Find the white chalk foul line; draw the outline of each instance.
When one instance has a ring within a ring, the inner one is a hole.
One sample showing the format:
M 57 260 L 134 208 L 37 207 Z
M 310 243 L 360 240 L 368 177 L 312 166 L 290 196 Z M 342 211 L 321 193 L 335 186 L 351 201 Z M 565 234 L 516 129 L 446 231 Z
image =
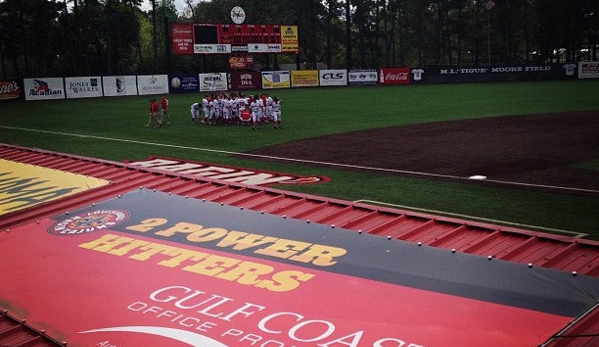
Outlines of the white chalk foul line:
M 418 176 L 428 178 L 439 178 L 457 180 L 472 181 L 467 177 L 413 171 L 372 167 L 358 165 L 318 161 L 280 157 L 220 150 L 185 146 L 152 142 L 98 136 L 92 135 L 77 134 L 36 129 L 7 126 L 0 125 L 0 128 L 29 132 L 33 132 L 65 136 L 129 143 L 189 150 L 241 156 L 307 164 L 354 169 L 376 172 L 391 173 Z M 484 181 L 506 186 L 510 186 L 532 188 L 540 188 L 550 190 L 555 190 L 561 192 L 568 191 L 573 192 L 599 194 L 599 190 L 536 184 L 486 179 Z

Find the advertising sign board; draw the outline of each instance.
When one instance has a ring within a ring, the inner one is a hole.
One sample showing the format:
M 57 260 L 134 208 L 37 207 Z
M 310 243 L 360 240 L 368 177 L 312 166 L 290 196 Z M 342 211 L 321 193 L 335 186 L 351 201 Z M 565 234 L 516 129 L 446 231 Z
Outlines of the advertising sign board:
M 409 68 L 403 67 L 386 67 L 379 70 L 380 84 L 389 85 L 404 85 L 410 83 L 410 72 Z
M 593 62 L 579 62 L 578 65 L 578 78 L 583 79 L 599 78 L 599 62 L 595 61 L 591 61 Z
M 102 80 L 103 86 L 104 96 L 118 96 L 137 95 L 137 79 L 135 75 L 130 75 L 128 76 L 103 76 Z
M 25 98 L 27 101 L 34 100 L 42 100 L 65 99 L 64 81 L 63 78 L 41 78 L 28 78 L 23 80 L 25 94 Z
M 23 90 L 19 83 L 15 80 L 0 80 L 0 101 L 18 99 L 22 97 Z
M 169 90 L 171 94 L 194 93 L 199 92 L 199 75 L 179 74 L 170 74 L 169 77 Z
M 137 75 L 137 86 L 139 95 L 168 94 L 169 90 L 168 75 Z
M 99 97 L 103 96 L 102 80 L 100 76 L 95 76 L 91 77 L 66 77 L 65 80 L 66 94 L 67 98 L 80 98 Z
M 291 88 L 290 75 L 290 71 L 262 71 L 262 85 L 264 89 Z
M 194 54 L 193 24 L 183 23 L 175 23 L 171 25 L 171 49 L 173 54 L 178 55 L 189 55 Z
M 319 78 L 320 86 L 346 86 L 348 81 L 348 77 L 347 70 L 319 70 Z
M 0 306 L 20 308 L 28 323 L 74 346 L 173 346 L 248 347 L 252 346 L 359 347 L 424 347 L 538 346 L 594 305 L 599 289 L 597 278 L 493 260 L 409 243 L 240 208 L 143 189 L 136 189 L 119 197 L 17 228 L 13 232 L 1 234 L 0 251 L 10 261 L 0 262 Z
M 257 90 L 262 89 L 261 80 L 261 73 L 257 71 L 250 70 L 246 71 L 232 71 L 231 76 L 231 89 L 236 90 Z
M 378 74 L 376 70 L 372 69 L 359 69 L 355 70 L 350 70 L 348 73 L 348 85 L 369 85 L 378 84 Z
M 193 24 L 177 23 L 171 25 L 171 45 L 173 54 L 224 54 L 250 52 L 255 53 L 299 53 L 299 40 L 298 27 L 294 25 L 264 24 L 240 24 L 236 25 L 224 24 Z
M 310 87 L 319 87 L 319 75 L 318 70 L 292 70 L 291 73 L 291 88 Z

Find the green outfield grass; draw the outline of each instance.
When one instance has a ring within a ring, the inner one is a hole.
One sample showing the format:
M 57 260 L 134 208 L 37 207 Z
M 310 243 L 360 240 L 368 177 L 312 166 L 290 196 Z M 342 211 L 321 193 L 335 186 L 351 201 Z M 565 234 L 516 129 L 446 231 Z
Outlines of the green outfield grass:
M 496 116 L 568 111 L 599 110 L 599 81 L 558 81 L 552 82 L 538 82 L 370 87 L 323 88 L 269 91 L 283 100 L 283 130 L 262 129 L 253 133 L 248 127 L 228 126 L 199 126 L 190 124 L 189 105 L 200 101 L 201 95 L 169 95 L 173 124 L 158 130 L 146 128 L 148 97 L 122 97 L 73 100 L 0 103 L 0 142 L 118 161 L 144 159 L 152 155 L 307 175 L 324 175 L 332 178 L 329 183 L 278 188 L 347 200 L 368 200 L 446 214 L 456 214 L 471 219 L 483 219 L 502 224 L 515 223 L 526 229 L 555 229 L 590 234 L 591 238 L 599 239 L 599 198 L 581 196 L 485 187 L 469 184 L 367 173 L 289 163 L 279 163 L 235 156 L 228 152 L 242 152 L 261 147 L 304 138 L 364 129 L 409 124 Z M 579 164 L 595 167 L 598 161 Z

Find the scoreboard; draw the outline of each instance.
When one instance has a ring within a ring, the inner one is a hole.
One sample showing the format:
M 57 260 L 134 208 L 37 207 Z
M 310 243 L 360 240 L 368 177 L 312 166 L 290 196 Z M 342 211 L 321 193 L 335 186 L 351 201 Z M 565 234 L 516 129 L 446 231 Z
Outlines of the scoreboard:
M 177 23 L 171 25 L 171 45 L 173 54 L 226 54 L 249 53 L 299 53 L 299 37 L 297 25 L 261 24 L 185 24 Z

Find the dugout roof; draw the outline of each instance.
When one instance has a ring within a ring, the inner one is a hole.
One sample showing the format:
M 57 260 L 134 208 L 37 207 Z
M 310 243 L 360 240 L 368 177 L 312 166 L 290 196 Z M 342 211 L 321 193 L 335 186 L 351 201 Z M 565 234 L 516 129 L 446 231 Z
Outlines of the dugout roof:
M 254 340 L 264 343 L 347 345 L 401 345 L 399 341 L 427 346 L 479 346 L 490 341 L 507 342 L 511 345 L 590 346 L 597 342 L 599 282 L 599 242 L 578 239 L 288 192 L 175 174 L 125 164 L 0 144 L 0 182 L 5 182 L 4 213 L 0 214 L 0 250 L 5 260 L 0 267 L 0 344 L 11 346 L 46 346 L 64 342 L 83 345 L 101 342 L 159 344 L 169 340 L 170 345 L 243 346 Z M 46 190 L 33 194 L 33 187 Z M 29 205 L 18 203 L 29 199 Z

